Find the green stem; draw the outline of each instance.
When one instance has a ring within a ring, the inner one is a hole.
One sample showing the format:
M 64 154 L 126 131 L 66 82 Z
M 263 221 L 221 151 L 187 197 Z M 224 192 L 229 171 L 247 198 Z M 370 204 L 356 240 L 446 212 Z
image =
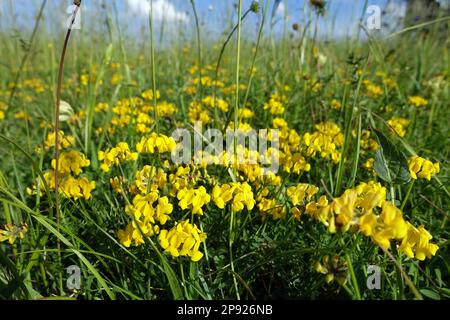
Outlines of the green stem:
M 414 184 L 415 180 L 413 179 L 412 179 L 408 186 L 407 192 L 405 196 L 401 205 L 400 210 L 404 211 L 403 210 L 407 202 L 407 200 L 408 200 Z
M 157 101 L 156 80 L 156 73 L 155 58 L 154 41 L 153 20 L 153 0 L 150 0 L 150 14 L 149 19 L 150 29 L 151 51 L 151 62 L 152 80 L 153 102 L 154 112 L 155 124 L 156 132 L 160 133 L 159 132 L 159 121 L 157 109 Z
M 203 104 L 203 80 L 202 82 L 203 63 L 201 45 L 201 39 L 199 21 L 197 12 L 194 0 L 191 0 L 191 3 L 194 15 L 196 26 L 197 43 L 198 47 L 198 56 L 199 70 L 199 74 L 200 84 L 199 82 L 200 90 L 200 104 Z
M 357 280 L 352 263 L 352 262 L 349 255 L 347 253 L 346 255 L 346 259 L 349 269 L 352 281 L 352 284 L 354 288 L 356 297 L 356 300 L 361 300 L 361 296 Z
M 240 62 L 241 28 L 242 2 L 242 0 L 239 0 L 238 9 L 238 27 L 237 40 L 236 75 L 236 90 L 235 94 L 234 117 L 234 165 L 235 177 L 237 177 L 237 139 L 238 121 L 239 99 L 239 86 L 240 76 L 239 78 L 240 70 Z M 233 229 L 235 214 L 232 209 L 230 219 L 229 242 L 230 260 L 230 264 L 233 275 L 233 279 L 234 285 L 236 292 L 237 299 L 240 300 L 240 297 L 236 277 L 234 266 L 232 249 L 233 243 Z

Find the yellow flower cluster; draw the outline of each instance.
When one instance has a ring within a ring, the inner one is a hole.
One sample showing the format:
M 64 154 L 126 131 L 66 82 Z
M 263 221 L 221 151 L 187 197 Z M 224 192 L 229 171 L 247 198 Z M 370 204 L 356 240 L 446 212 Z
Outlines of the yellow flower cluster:
M 377 150 L 379 146 L 377 141 L 371 137 L 371 131 L 367 130 L 362 130 L 361 132 L 360 143 L 361 149 L 365 151 L 375 151 Z M 353 135 L 356 136 L 356 132 L 353 132 Z
M 275 94 L 272 94 L 268 102 L 264 104 L 263 108 L 265 109 L 263 110 L 269 110 L 270 113 L 274 115 L 279 115 L 284 113 L 285 109 L 284 104 L 287 100 L 288 99 L 284 96 L 277 93 L 273 93 Z
M 138 133 L 142 134 L 149 133 L 154 122 L 154 119 L 149 115 L 154 115 L 155 111 L 155 108 L 153 104 L 153 94 L 151 90 L 147 90 L 142 93 L 141 96 L 133 97 L 130 99 L 120 99 L 115 106 L 111 109 L 113 114 L 110 124 L 106 126 L 106 130 L 111 134 L 113 134 L 120 128 L 128 127 L 130 124 Z M 176 113 L 177 109 L 173 104 L 166 101 L 158 101 L 156 105 L 156 112 L 159 117 L 169 117 Z M 99 104 L 96 108 L 96 112 L 103 112 L 108 110 L 110 108 L 105 104 Z M 96 132 L 103 132 L 105 128 L 99 127 Z M 157 99 L 160 97 L 159 92 L 157 92 Z
M 428 105 L 428 101 L 422 97 L 420 96 L 411 96 L 409 97 L 408 98 L 408 103 L 417 107 L 424 107 Z
M 363 83 L 365 86 L 366 91 L 366 95 L 374 99 L 380 97 L 383 93 L 383 89 L 378 85 L 374 83 L 369 80 L 364 80 Z
M 344 285 L 347 280 L 347 273 L 348 269 L 347 262 L 339 257 L 335 256 L 331 258 L 326 254 L 322 259 L 322 261 L 317 261 L 314 266 L 316 272 L 320 273 L 325 275 L 325 279 L 326 283 L 330 283 L 334 281 L 338 282 L 340 285 Z
M 0 121 L 4 119 L 5 117 L 5 113 L 7 109 L 7 108 L 6 104 L 0 101 Z
M 110 168 L 114 165 L 118 165 L 125 161 L 136 161 L 138 157 L 138 153 L 134 152 L 131 152 L 129 147 L 126 142 L 120 142 L 114 148 L 103 151 L 100 150 L 98 153 L 98 157 L 99 161 L 103 161 L 100 167 L 104 172 L 109 172 Z
M 59 184 L 58 188 L 60 193 L 62 193 L 65 197 L 74 199 L 75 200 L 82 199 L 89 200 L 92 196 L 92 192 L 96 187 L 95 181 L 90 181 L 85 177 L 79 177 L 82 173 L 83 169 L 90 166 L 90 161 L 79 151 L 72 150 L 70 151 L 61 153 L 59 159 L 58 174 Z M 53 170 L 50 170 L 44 173 L 44 178 L 50 190 L 55 190 L 55 179 L 56 159 L 53 159 L 51 163 Z M 32 188 L 27 188 L 27 192 L 30 194 L 36 193 L 36 185 L 33 185 Z M 40 187 L 40 194 L 42 194 L 44 190 L 44 186 L 41 182 Z
M 151 191 L 156 191 L 164 187 L 167 181 L 167 175 L 162 168 L 158 168 L 151 166 L 145 165 L 142 170 L 138 170 L 135 175 L 135 179 L 130 188 L 130 192 L 133 194 L 138 194 L 136 193 L 145 194 Z
M 387 121 L 387 122 L 390 127 L 401 137 L 404 137 L 406 133 L 406 128 L 407 128 L 409 124 L 409 119 L 394 117 Z
M 284 219 L 286 215 L 286 210 L 284 204 L 280 203 L 274 198 L 269 198 L 261 196 L 258 200 L 258 208 L 260 211 L 260 216 L 261 214 L 263 220 L 265 220 L 268 215 L 271 216 L 273 220 L 277 220 Z
M 80 152 L 73 150 L 61 153 L 59 159 L 59 165 L 58 172 L 64 175 L 69 174 L 73 174 L 77 176 L 81 174 L 83 168 L 90 166 L 90 160 L 86 159 L 85 155 Z M 53 159 L 51 163 L 53 169 L 56 169 L 56 159 Z
M 92 196 L 91 192 L 95 189 L 96 185 L 96 181 L 90 181 L 85 177 L 79 177 L 77 178 L 69 175 L 63 179 L 59 187 L 60 191 L 67 197 L 75 200 L 82 199 L 89 200 Z
M 76 139 L 72 136 L 66 136 L 64 132 L 63 131 L 59 131 L 59 150 L 65 149 L 69 147 L 74 145 Z M 48 150 L 55 147 L 56 133 L 52 132 L 48 134 L 46 139 L 44 143 L 45 149 Z
M 28 227 L 26 223 L 21 226 L 17 226 L 13 224 L 5 224 L 4 229 L 0 229 L 0 242 L 8 241 L 11 246 L 18 239 L 23 239 L 28 231 Z
M 203 253 L 200 252 L 199 248 L 202 242 L 204 242 L 206 238 L 206 234 L 200 231 L 197 226 L 192 224 L 187 220 L 185 220 L 176 224 L 171 230 L 162 230 L 159 235 L 160 246 L 174 257 L 185 256 L 189 257 L 193 262 L 197 262 L 203 257 Z
M 45 92 L 46 88 L 45 84 L 44 83 L 41 79 L 33 78 L 29 79 L 25 79 L 22 84 L 23 88 L 27 88 L 32 90 L 36 92 L 37 93 L 41 93 Z
M 225 184 L 221 186 L 217 185 L 213 187 L 212 194 L 212 199 L 218 208 L 224 209 L 227 203 L 231 202 L 231 207 L 234 212 L 238 212 L 242 211 L 246 206 L 248 210 L 252 210 L 255 204 L 255 202 L 251 186 L 246 182 L 242 183 L 235 183 Z
M 303 141 L 306 147 L 306 155 L 312 157 L 319 153 L 322 158 L 331 158 L 332 161 L 336 163 L 340 161 L 341 153 L 336 149 L 343 145 L 344 138 L 338 125 L 334 123 L 330 122 L 323 122 L 325 123 L 320 123 L 315 126 L 317 131 L 310 133 L 305 133 L 303 137 Z
M 409 170 L 412 178 L 415 179 L 421 178 L 430 181 L 432 177 L 440 172 L 440 168 L 439 163 L 434 163 L 434 164 L 430 161 L 426 159 L 422 158 L 418 156 L 412 156 L 408 161 Z
M 137 246 L 144 243 L 144 237 L 149 237 L 159 233 L 160 227 L 155 223 L 157 222 L 161 225 L 165 225 L 170 218 L 170 215 L 173 210 L 173 206 L 167 197 L 160 197 L 158 192 L 151 192 L 145 195 L 136 195 L 133 200 L 131 205 L 127 205 L 125 209 L 126 213 L 133 216 L 133 220 L 123 229 L 118 231 L 117 235 L 120 241 L 124 246 L 128 247 L 132 244 Z
M 202 207 L 210 202 L 211 197 L 203 186 L 200 186 L 198 189 L 192 188 L 189 189 L 185 187 L 185 188 L 178 191 L 177 196 L 178 201 L 179 199 L 179 205 L 182 210 L 189 209 L 195 214 L 203 215 L 203 211 Z
M 411 258 L 415 257 L 420 260 L 433 256 L 438 249 L 437 245 L 429 243 L 431 236 L 422 226 L 417 229 L 408 222 L 404 220 L 402 212 L 391 202 L 386 200 L 386 189 L 378 183 L 372 181 L 368 183 L 362 183 L 355 188 L 346 190 L 342 196 L 334 199 L 330 204 L 324 195 L 316 202 L 311 202 L 306 205 L 306 213 L 324 223 L 328 228 L 329 232 L 334 233 L 337 231 L 345 232 L 351 229 L 355 231 L 359 230 L 364 235 L 372 238 L 372 240 L 384 249 L 388 249 L 392 241 L 400 241 L 399 250 Z
M 305 199 L 310 200 L 319 190 L 316 186 L 303 183 L 300 183 L 299 185 L 293 186 L 287 188 L 287 195 L 291 201 L 293 206 L 296 206 L 303 203 Z
M 143 137 L 139 143 L 137 144 L 136 148 L 139 153 L 146 154 L 146 153 L 153 154 L 172 152 L 176 148 L 176 144 L 175 140 L 171 137 L 167 137 L 166 135 L 160 134 L 154 132 L 148 137 Z
M 330 103 L 331 108 L 338 110 L 339 110 L 343 107 L 342 106 L 341 102 L 336 99 L 332 99 L 332 101 Z

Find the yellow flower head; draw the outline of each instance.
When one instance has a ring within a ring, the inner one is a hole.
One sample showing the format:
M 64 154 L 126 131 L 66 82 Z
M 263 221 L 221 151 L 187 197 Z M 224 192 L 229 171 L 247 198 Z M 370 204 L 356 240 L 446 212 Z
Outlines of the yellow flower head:
M 434 164 L 430 161 L 426 159 L 422 158 L 418 156 L 414 156 L 409 159 L 408 164 L 410 173 L 412 178 L 415 179 L 421 178 L 430 181 L 432 177 L 440 172 L 440 168 L 439 163 L 434 163 Z
M 409 97 L 408 98 L 408 103 L 417 107 L 424 107 L 428 105 L 428 101 L 422 97 L 420 96 L 411 96 Z
M 176 145 L 175 141 L 172 137 L 168 137 L 162 134 L 152 133 L 149 137 L 145 137 L 138 143 L 136 148 L 139 153 L 151 153 L 149 154 L 162 153 L 171 152 L 175 149 Z
M 0 242 L 7 241 L 12 245 L 16 240 L 17 239 L 23 239 L 28 230 L 28 228 L 27 224 L 23 224 L 22 226 L 17 226 L 12 224 L 8 224 L 4 226 L 4 229 L 0 229 Z
M 159 237 L 160 244 L 163 249 L 174 257 L 185 256 L 189 257 L 194 262 L 198 261 L 204 256 L 199 250 L 201 243 L 205 241 L 206 237 L 206 234 L 200 231 L 196 225 L 190 224 L 188 220 L 177 223 L 171 230 L 161 230 Z

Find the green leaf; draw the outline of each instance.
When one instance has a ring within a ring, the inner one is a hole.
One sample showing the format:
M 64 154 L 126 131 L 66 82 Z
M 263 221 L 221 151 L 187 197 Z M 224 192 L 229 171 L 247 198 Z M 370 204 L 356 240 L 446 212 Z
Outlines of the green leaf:
M 378 130 L 374 129 L 380 143 L 380 145 L 375 155 L 374 169 L 381 179 L 390 184 L 407 184 L 411 179 L 406 157 L 403 152 L 384 135 Z
M 422 294 L 426 297 L 435 300 L 440 300 L 440 295 L 435 291 L 428 289 L 420 289 L 421 294 Z

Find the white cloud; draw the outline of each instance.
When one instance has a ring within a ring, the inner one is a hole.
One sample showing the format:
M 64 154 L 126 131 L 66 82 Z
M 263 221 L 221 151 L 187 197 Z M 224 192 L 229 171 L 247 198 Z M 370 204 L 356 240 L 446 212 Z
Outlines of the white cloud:
M 153 2 L 153 14 L 155 21 L 162 21 L 164 17 L 165 21 L 176 21 L 189 22 L 189 16 L 184 12 L 176 10 L 178 9 L 168 0 L 157 0 Z M 128 4 L 132 12 L 148 17 L 150 9 L 150 4 L 148 0 L 127 0 Z

